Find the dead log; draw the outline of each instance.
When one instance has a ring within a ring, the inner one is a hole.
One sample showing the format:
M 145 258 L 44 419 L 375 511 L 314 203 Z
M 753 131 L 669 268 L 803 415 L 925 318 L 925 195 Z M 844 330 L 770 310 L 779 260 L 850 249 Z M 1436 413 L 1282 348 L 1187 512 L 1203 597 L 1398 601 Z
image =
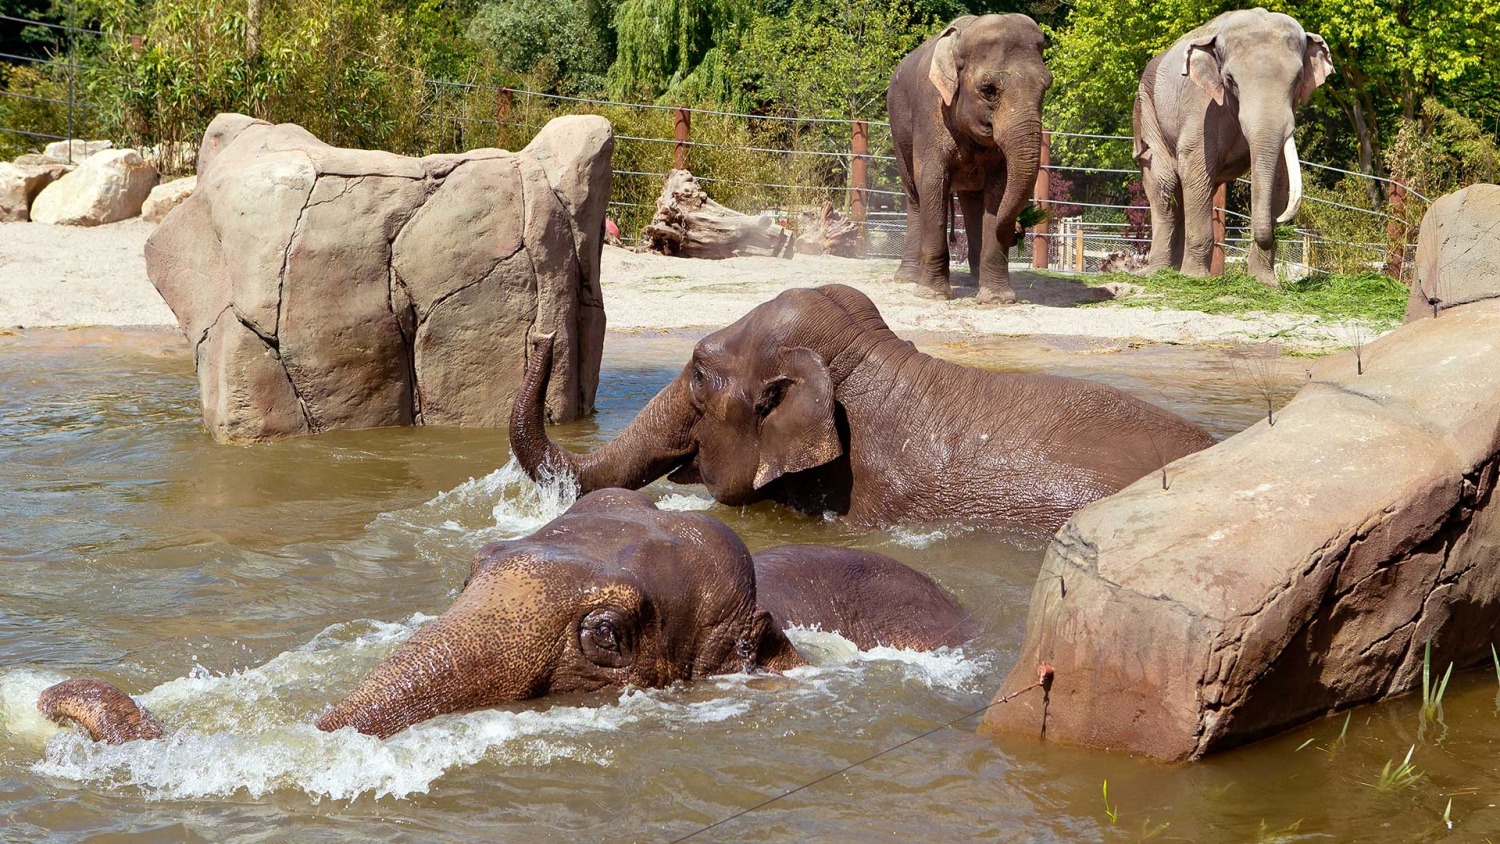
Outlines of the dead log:
M 805 212 L 800 216 L 798 238 L 798 251 L 803 254 L 826 254 L 844 257 L 858 257 L 859 224 L 839 213 L 831 201 L 825 200 L 820 210 Z
M 777 224 L 772 217 L 740 214 L 715 202 L 703 191 L 695 177 L 688 170 L 674 169 L 668 173 L 652 220 L 642 231 L 641 251 L 685 257 L 720 259 L 738 255 L 770 256 L 791 258 L 796 238 L 791 231 Z

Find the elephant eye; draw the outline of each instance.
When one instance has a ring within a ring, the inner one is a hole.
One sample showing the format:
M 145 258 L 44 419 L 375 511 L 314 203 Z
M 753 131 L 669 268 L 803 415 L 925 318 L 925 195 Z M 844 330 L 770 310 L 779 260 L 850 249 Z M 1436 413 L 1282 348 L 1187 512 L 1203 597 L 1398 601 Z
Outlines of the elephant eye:
M 579 638 L 580 648 L 587 659 L 596 664 L 608 667 L 623 667 L 631 662 L 631 642 L 628 635 L 629 628 L 622 613 L 612 609 L 598 609 L 588 614 L 580 625 Z
M 999 91 L 996 85 L 991 82 L 985 82 L 980 87 L 981 96 L 988 100 L 993 100 L 997 99 L 999 95 Z

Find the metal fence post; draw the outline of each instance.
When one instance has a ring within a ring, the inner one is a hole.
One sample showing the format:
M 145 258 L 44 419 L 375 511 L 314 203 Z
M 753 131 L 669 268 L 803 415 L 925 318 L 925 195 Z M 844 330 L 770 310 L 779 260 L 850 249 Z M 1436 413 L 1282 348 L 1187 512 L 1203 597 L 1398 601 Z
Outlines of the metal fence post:
M 1210 264 L 1210 274 L 1218 276 L 1224 274 L 1225 262 L 1225 242 L 1227 237 L 1225 207 L 1227 203 L 1227 184 L 1219 184 L 1213 196 L 1212 227 L 1213 243 Z
M 850 217 L 858 226 L 856 238 L 856 253 L 861 256 L 865 254 L 867 207 L 866 192 L 868 188 L 868 123 L 863 120 L 855 120 L 852 124 L 850 179 Z
M 682 170 L 688 169 L 687 159 L 690 134 L 690 111 L 685 107 L 678 106 L 675 111 L 674 130 L 674 168 Z
M 1387 275 L 1401 280 L 1406 244 L 1406 225 L 1396 219 L 1390 219 L 1387 224 L 1388 252 L 1384 270 Z M 1406 190 L 1404 185 L 1398 181 L 1391 181 L 1388 202 L 1388 212 L 1391 217 L 1405 221 L 1404 211 Z
M 1040 151 L 1039 166 L 1034 189 L 1034 201 L 1040 209 L 1047 210 L 1048 206 L 1045 201 L 1050 199 L 1050 183 L 1048 167 L 1050 166 L 1050 132 L 1043 130 Z M 1050 221 L 1045 218 L 1032 227 L 1032 267 L 1045 270 L 1049 265 Z

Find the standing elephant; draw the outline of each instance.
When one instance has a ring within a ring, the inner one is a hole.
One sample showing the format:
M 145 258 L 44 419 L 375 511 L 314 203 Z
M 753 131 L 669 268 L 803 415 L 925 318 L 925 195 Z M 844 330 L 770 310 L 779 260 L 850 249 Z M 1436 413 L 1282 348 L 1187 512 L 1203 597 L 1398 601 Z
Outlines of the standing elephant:
M 928 577 L 882 554 L 839 548 L 797 545 L 769 549 L 753 557 L 732 530 L 706 514 L 663 512 L 639 492 L 614 489 L 589 494 L 529 537 L 490 544 L 476 555 L 462 591 L 449 611 L 424 625 L 371 672 L 358 688 L 316 719 L 325 732 L 347 727 L 384 739 L 428 718 L 560 693 L 658 687 L 718 674 L 757 670 L 779 671 L 806 664 L 782 631 L 792 625 L 840 632 L 864 650 L 880 645 L 926 650 L 961 645 L 973 636 L 973 622 L 956 600 Z M 74 678 L 46 689 L 37 706 L 49 719 L 78 722 L 94 739 L 114 743 L 163 737 L 163 726 L 126 694 L 101 681 Z
M 1077 509 L 1214 442 L 1210 436 L 1188 421 L 1102 384 L 1081 379 L 972 369 L 932 358 L 889 330 L 869 297 L 845 285 L 788 290 L 698 344 L 684 371 L 654 397 L 615 441 L 588 455 L 573 454 L 546 439 L 543 399 L 550 363 L 550 339 L 538 337 L 512 412 L 510 437 L 513 454 L 534 479 L 547 471 L 573 474 L 584 492 L 609 487 L 639 488 L 664 475 L 683 483 L 702 482 L 722 504 L 741 505 L 768 498 L 807 513 L 835 512 L 864 527 L 909 522 L 959 521 L 992 526 L 1025 526 L 1053 532 Z
M 1142 76 L 1134 106 L 1134 156 L 1140 165 L 1152 216 L 1152 240 L 1146 273 L 1172 267 L 1192 276 L 1208 276 L 1213 245 L 1212 202 L 1217 187 L 1249 173 L 1251 178 L 1251 224 L 1254 244 L 1249 252 L 1248 271 L 1264 283 L 1274 286 L 1275 225 L 1293 220 L 1302 199 L 1302 179 L 1294 137 L 1294 112 L 1334 70 L 1327 43 L 1288 16 L 1259 8 L 1225 13 L 1179 39 L 1172 47 L 1152 59 Z
M 896 281 L 917 283 L 917 295 L 940 300 L 950 299 L 947 221 L 950 195 L 957 192 L 964 216 L 970 266 L 979 283 L 979 302 L 1015 302 L 1008 269 L 1008 252 L 1015 243 L 1016 219 L 1031 197 L 1038 170 L 1042 136 L 1040 104 L 1053 79 L 1043 60 L 1044 37 L 1034 20 L 1021 14 L 962 16 L 899 62 L 887 91 L 888 113 L 906 200 L 907 236 Z

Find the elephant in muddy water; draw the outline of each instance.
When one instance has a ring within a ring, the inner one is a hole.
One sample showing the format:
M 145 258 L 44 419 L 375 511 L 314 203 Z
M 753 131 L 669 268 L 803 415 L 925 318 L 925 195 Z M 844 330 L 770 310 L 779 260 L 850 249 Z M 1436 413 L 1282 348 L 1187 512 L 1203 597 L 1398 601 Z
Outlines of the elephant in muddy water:
M 683 372 L 659 392 L 613 442 L 587 455 L 572 454 L 547 439 L 542 404 L 550 362 L 550 339 L 536 337 L 524 380 L 513 407 L 510 433 L 512 452 L 533 479 L 549 472 L 573 475 L 584 492 L 609 487 L 639 488 L 666 474 L 677 483 L 703 483 L 718 502 L 736 506 L 769 499 L 809 514 L 835 513 L 860 526 L 949 521 L 1054 531 L 1079 508 L 1214 442 L 1201 428 L 1167 411 L 1093 381 L 1039 374 L 988 371 L 956 365 L 923 354 L 888 328 L 868 296 L 842 284 L 788 290 L 700 342 Z
M 919 297 L 949 300 L 948 197 L 957 192 L 964 217 L 970 267 L 979 284 L 978 302 L 1015 302 L 1009 276 L 1008 253 L 1016 241 L 1016 219 L 1032 195 L 1039 166 L 1042 135 L 1040 104 L 1053 79 L 1043 60 L 1044 37 L 1036 22 L 1022 14 L 963 16 L 901 60 L 894 72 L 886 94 L 891 130 L 906 201 L 907 233 L 897 282 L 916 282 Z
M 1274 272 L 1275 225 L 1293 220 L 1302 199 L 1302 177 L 1294 137 L 1294 113 L 1334 70 L 1328 46 L 1320 35 L 1305 32 L 1296 19 L 1259 8 L 1225 13 L 1179 39 L 1173 46 L 1150 61 L 1143 72 L 1133 110 L 1134 156 L 1141 167 L 1152 218 L 1152 240 L 1145 274 L 1172 267 L 1192 276 L 1208 276 L 1214 240 L 1212 224 L 1213 196 L 1218 187 L 1250 173 L 1252 246 L 1247 259 L 1249 273 L 1268 285 L 1278 286 Z
M 751 555 L 732 530 L 706 514 L 662 512 L 642 493 L 615 489 L 591 493 L 529 537 L 489 544 L 476 555 L 460 595 L 446 613 L 422 626 L 372 671 L 359 687 L 316 719 L 325 732 L 347 727 L 384 739 L 428 718 L 555 694 L 658 687 L 724 673 L 785 670 L 805 663 L 782 630 L 792 625 L 839 632 L 862 649 L 883 645 L 922 650 L 961 645 L 973 636 L 972 621 L 957 601 L 930 578 L 882 554 L 834 547 L 790 545 Z M 50 719 L 76 721 L 95 739 L 115 743 L 163 736 L 162 726 L 126 694 L 100 681 L 74 678 L 44 690 L 37 705 Z

